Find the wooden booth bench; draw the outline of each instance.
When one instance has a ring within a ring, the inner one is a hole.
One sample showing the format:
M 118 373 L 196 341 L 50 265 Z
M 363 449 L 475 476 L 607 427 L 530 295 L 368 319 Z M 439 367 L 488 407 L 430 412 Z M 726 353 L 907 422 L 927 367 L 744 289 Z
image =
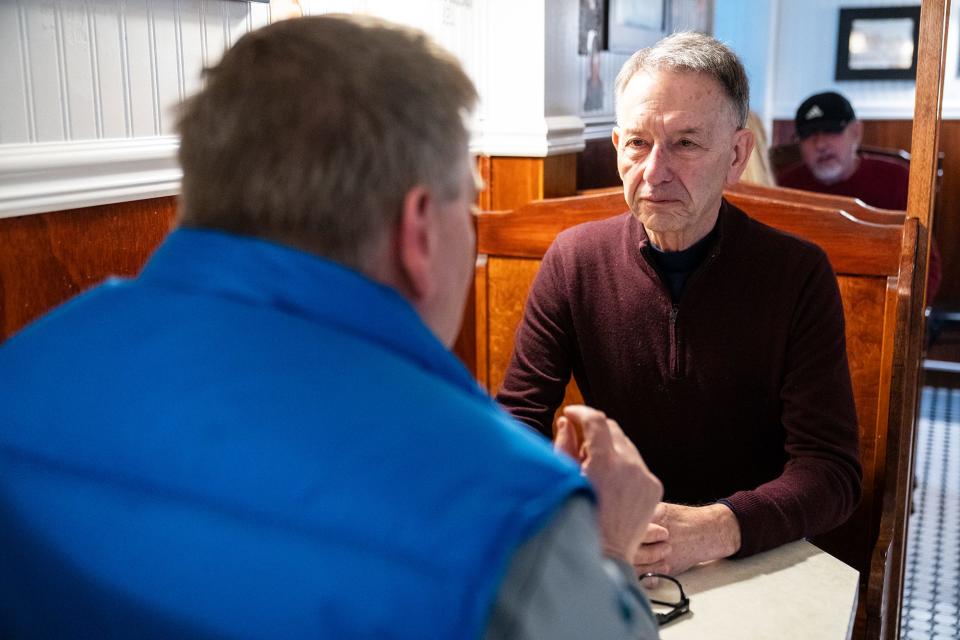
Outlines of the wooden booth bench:
M 861 458 L 864 473 L 862 501 L 847 523 L 813 541 L 861 572 L 860 601 L 855 637 L 880 637 L 880 628 L 888 615 L 897 615 L 901 589 L 903 536 L 894 534 L 905 523 L 907 501 L 903 487 L 909 485 L 913 424 L 912 413 L 903 407 L 910 394 L 904 393 L 910 305 L 916 263 L 917 219 L 904 219 L 904 213 L 878 210 L 851 199 L 831 196 L 800 202 L 793 190 L 736 188 L 725 193 L 727 198 L 754 218 L 779 229 L 816 242 L 825 250 L 837 275 L 845 312 L 847 348 L 859 423 Z M 627 209 L 620 189 L 533 202 L 507 213 L 484 212 L 477 219 L 478 254 L 472 312 L 465 326 L 473 330 L 459 346 L 468 348 L 467 363 L 474 363 L 478 381 L 495 395 L 511 356 L 515 331 L 522 317 L 526 296 L 546 249 L 558 233 L 574 225 L 623 213 Z M 565 402 L 582 401 L 572 381 Z

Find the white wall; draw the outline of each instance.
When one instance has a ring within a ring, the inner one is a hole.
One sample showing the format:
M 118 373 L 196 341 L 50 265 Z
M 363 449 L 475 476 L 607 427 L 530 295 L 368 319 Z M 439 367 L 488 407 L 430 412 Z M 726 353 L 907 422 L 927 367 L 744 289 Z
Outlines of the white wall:
M 806 0 L 799 2 L 785 0 L 780 2 L 776 40 L 777 54 L 772 76 L 773 84 L 771 116 L 778 119 L 793 119 L 797 107 L 804 98 L 819 91 L 833 90 L 848 96 L 859 117 L 870 119 L 908 119 L 913 117 L 915 82 L 905 80 L 869 81 L 837 81 L 833 79 L 837 46 L 837 26 L 840 8 L 864 6 L 894 6 L 918 3 L 901 0 Z M 960 118 L 960 81 L 958 77 L 958 31 L 960 27 L 960 2 L 952 2 L 945 79 L 943 118 Z
M 715 34 L 730 45 L 742 58 L 751 80 L 751 106 L 768 126 L 773 119 L 792 120 L 798 105 L 811 94 L 829 90 L 840 92 L 850 99 L 859 117 L 870 119 L 911 119 L 913 115 L 915 86 L 914 81 L 834 81 L 839 13 L 840 8 L 871 6 L 897 6 L 919 3 L 908 0 L 734 0 L 716 0 Z M 957 72 L 960 59 L 960 2 L 954 1 L 951 8 L 944 85 L 943 119 L 960 119 L 960 79 Z
M 714 36 L 729 45 L 741 59 L 747 73 L 750 85 L 750 108 L 762 117 L 770 112 L 771 93 L 773 88 L 772 71 L 776 63 L 777 49 L 773 35 L 777 25 L 778 6 L 782 0 L 715 0 Z
M 911 80 L 880 80 L 834 81 L 839 11 L 840 7 L 899 5 L 906 4 L 901 0 L 804 0 L 804 2 L 781 2 L 780 7 L 780 22 L 777 41 L 778 53 L 773 76 L 774 86 L 773 117 L 778 118 L 792 118 L 798 105 L 811 94 L 829 90 L 840 92 L 848 98 L 860 118 L 912 118 L 915 84 Z
M 271 21 L 269 4 L 219 0 L 0 0 L 0 121 L 0 217 L 172 194 L 179 189 L 173 107 L 200 87 L 200 70 L 217 62 L 223 51 L 244 33 Z M 584 125 L 578 104 L 582 104 L 581 61 L 576 53 L 578 2 L 570 0 L 300 0 L 306 15 L 335 11 L 368 13 L 422 28 L 460 58 L 482 96 L 474 126 L 473 150 L 492 155 L 543 156 L 582 150 Z M 600 118 L 612 122 L 611 110 Z

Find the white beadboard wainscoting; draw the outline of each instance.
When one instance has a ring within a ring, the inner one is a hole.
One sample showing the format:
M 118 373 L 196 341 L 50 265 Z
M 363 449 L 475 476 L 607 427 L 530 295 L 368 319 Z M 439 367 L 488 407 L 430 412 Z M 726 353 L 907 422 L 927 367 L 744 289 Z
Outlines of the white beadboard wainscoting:
M 180 0 L 0 0 L 0 49 L 5 63 L 0 67 L 0 144 L 63 142 L 78 140 L 156 137 L 174 134 L 174 106 L 200 86 L 200 70 L 217 62 L 223 51 L 245 32 L 269 22 L 269 4 L 228 1 Z
M 177 193 L 178 181 L 176 165 L 175 106 L 200 86 L 202 68 L 215 64 L 225 50 L 243 34 L 271 21 L 270 4 L 229 0 L 0 0 L 0 177 L 0 217 Z M 369 13 L 421 27 L 459 57 L 480 91 L 481 101 L 474 124 L 473 151 L 491 155 L 541 156 L 578 151 L 587 139 L 608 137 L 614 121 L 613 86 L 617 72 L 629 54 L 602 50 L 596 60 L 603 91 L 602 103 L 586 110 L 586 88 L 592 68 L 591 57 L 577 54 L 579 2 L 567 0 L 299 0 L 305 15 L 335 11 Z M 716 9 L 737 15 L 715 21 L 719 34 L 743 55 L 757 90 L 753 106 L 767 120 L 792 117 L 796 104 L 811 92 L 832 88 L 846 93 L 864 118 L 909 118 L 913 107 L 913 82 L 832 81 L 838 9 L 867 4 L 900 4 L 901 0 L 716 0 Z M 944 118 L 960 118 L 960 80 L 957 76 L 959 2 L 953 2 L 944 93 Z
M 0 217 L 18 215 L 175 194 L 179 189 L 180 172 L 176 162 L 175 105 L 199 88 L 202 68 L 217 63 L 225 49 L 248 31 L 269 22 L 269 4 L 223 0 L 0 0 L 0 54 L 5 62 L 0 67 Z
M 270 5 L 229 0 L 0 0 L 0 53 L 6 63 L 0 67 L 0 217 L 177 193 L 175 106 L 200 87 L 202 67 L 214 65 L 226 49 L 246 32 L 271 22 Z M 300 0 L 305 16 L 335 11 L 369 13 L 422 28 L 459 57 L 481 94 L 472 145 L 474 152 L 496 155 L 545 156 L 583 149 L 583 70 L 587 60 L 576 52 L 578 4 L 566 0 Z M 604 64 L 605 81 L 610 88 L 620 62 L 612 60 Z M 606 100 L 600 112 L 612 115 L 612 100 Z

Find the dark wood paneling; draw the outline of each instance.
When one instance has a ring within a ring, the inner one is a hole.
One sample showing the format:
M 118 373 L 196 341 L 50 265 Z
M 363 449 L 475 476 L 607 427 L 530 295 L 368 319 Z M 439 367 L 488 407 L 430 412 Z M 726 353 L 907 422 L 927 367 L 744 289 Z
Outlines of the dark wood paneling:
M 584 150 L 577 155 L 576 186 L 578 191 L 622 185 L 618 172 L 616 150 L 609 138 L 586 140 Z
M 864 120 L 863 144 L 871 146 L 899 149 L 910 151 L 911 147 L 913 120 Z
M 944 120 L 941 125 L 939 148 L 943 155 L 943 176 L 937 200 L 937 208 L 933 228 L 933 236 L 937 241 L 940 252 L 943 277 L 935 305 L 960 309 L 960 229 L 960 120 Z
M 174 224 L 176 204 L 173 196 L 56 212 L 0 219 L 0 341 L 49 310 L 112 275 L 134 276 Z
M 794 120 L 790 120 L 774 120 L 772 124 L 772 134 L 770 144 L 771 147 L 783 144 L 787 144 L 796 141 Z

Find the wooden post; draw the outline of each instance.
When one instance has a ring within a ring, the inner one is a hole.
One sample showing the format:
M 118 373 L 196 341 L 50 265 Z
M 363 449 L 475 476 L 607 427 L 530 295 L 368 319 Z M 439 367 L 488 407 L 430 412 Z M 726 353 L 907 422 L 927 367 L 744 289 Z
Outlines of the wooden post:
M 933 227 L 936 178 L 950 0 L 922 0 L 920 21 L 914 119 L 911 148 L 911 164 L 907 211 L 908 218 L 916 218 L 919 222 L 912 295 L 909 302 L 909 332 L 896 338 L 897 347 L 905 349 L 907 355 L 903 360 L 903 395 L 900 408 L 891 403 L 890 411 L 900 411 L 902 429 L 888 433 L 887 482 L 891 484 L 885 492 L 893 502 L 895 520 L 883 590 L 883 601 L 879 618 L 868 615 L 867 638 L 899 639 L 909 506 L 911 501 L 914 473 L 913 469 L 921 364 L 924 340 L 926 284 L 931 231 Z
M 944 82 L 944 75 L 950 0 L 923 0 L 922 4 L 914 115 L 911 148 L 911 165 L 907 212 L 908 216 L 916 217 L 920 220 L 923 271 L 926 276 L 926 261 L 929 250 L 929 237 L 933 222 L 937 167 Z M 925 281 L 920 290 L 924 296 L 918 296 L 923 303 L 926 290 Z
M 534 200 L 576 195 L 576 183 L 577 153 L 569 153 L 543 157 L 478 156 L 477 161 L 478 172 L 484 183 L 484 189 L 479 195 L 477 204 L 481 210 L 511 210 Z M 471 285 L 460 331 L 453 347 L 454 352 L 471 372 L 485 383 L 486 352 L 478 353 L 477 349 L 486 349 L 486 340 L 477 340 L 476 310 L 485 308 L 484 304 L 477 305 L 478 296 L 485 296 L 487 291 L 476 289 L 486 284 L 483 276 L 485 264 L 477 264 L 477 277 Z

